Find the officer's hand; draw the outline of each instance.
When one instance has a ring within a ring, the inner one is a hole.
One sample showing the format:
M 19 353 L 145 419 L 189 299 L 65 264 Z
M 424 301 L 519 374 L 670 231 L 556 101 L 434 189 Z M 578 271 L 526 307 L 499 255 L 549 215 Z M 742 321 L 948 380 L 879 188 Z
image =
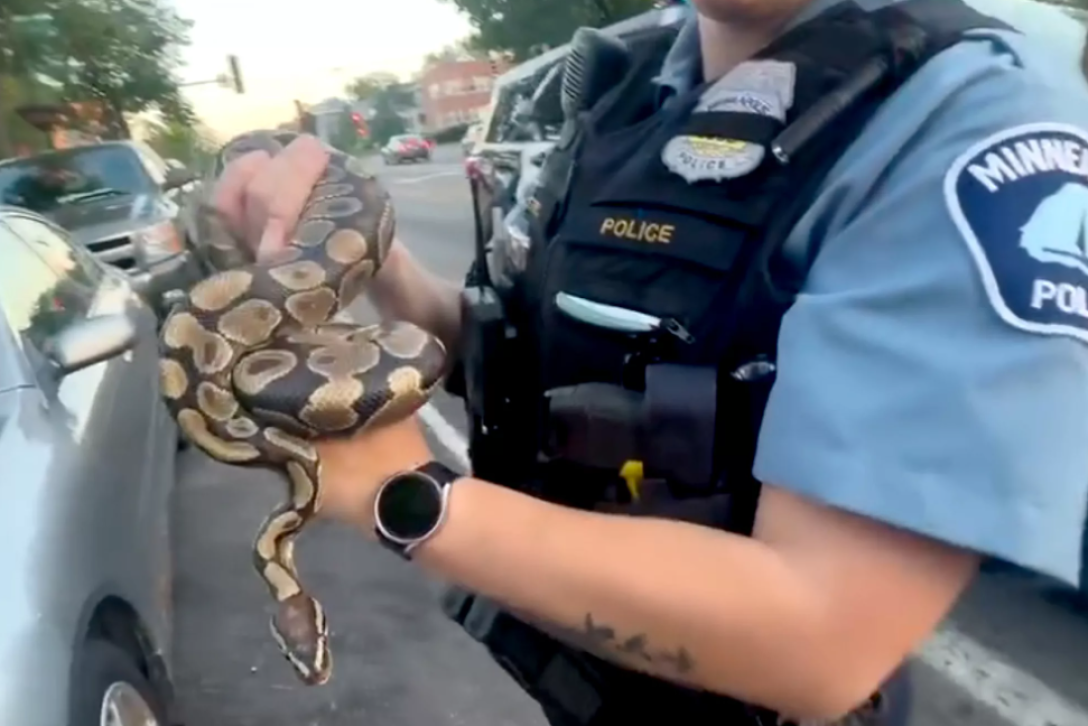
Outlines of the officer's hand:
M 379 485 L 391 475 L 419 466 L 431 460 L 433 456 L 424 437 L 417 417 L 413 416 L 403 421 L 366 431 L 349 439 L 315 442 L 322 462 L 322 487 L 320 497 L 320 513 L 324 516 L 339 520 L 360 528 L 369 536 L 373 530 L 373 501 Z
M 309 135 L 302 135 L 293 141 L 281 152 L 274 157 L 263 151 L 255 151 L 233 160 L 226 166 L 213 191 L 212 202 L 230 231 L 257 251 L 258 259 L 265 259 L 286 245 L 297 224 L 309 194 L 327 167 L 330 155 L 318 139 Z

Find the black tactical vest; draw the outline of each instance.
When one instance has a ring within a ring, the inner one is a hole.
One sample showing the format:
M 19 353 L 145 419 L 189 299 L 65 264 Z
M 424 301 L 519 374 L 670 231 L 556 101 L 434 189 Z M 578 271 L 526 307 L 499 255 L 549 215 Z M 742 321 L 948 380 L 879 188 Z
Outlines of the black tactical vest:
M 558 198 L 548 199 L 548 182 L 542 185 L 542 203 L 531 205 L 540 215 L 522 286 L 522 327 L 529 331 L 528 357 L 535 362 L 535 395 L 543 401 L 537 435 L 544 451 L 550 436 L 546 392 L 579 384 L 600 383 L 639 389 L 642 385 L 639 357 L 678 366 L 679 377 L 709 382 L 703 391 L 680 391 L 693 405 L 710 397 L 718 404 L 710 420 L 716 440 L 706 482 L 667 482 L 666 495 L 643 507 L 647 513 L 669 515 L 744 532 L 750 527 L 759 487 L 750 475 L 759 425 L 773 378 L 779 324 L 803 280 L 815 248 L 803 259 L 782 256 L 782 245 L 832 167 L 886 99 L 927 60 L 960 40 L 967 29 L 1008 26 L 971 10 L 959 0 L 908 0 L 869 13 L 848 1 L 789 31 L 722 82 L 706 83 L 658 108 L 644 68 L 637 68 L 593 109 L 584 123 L 581 143 L 569 151 L 569 174 Z M 577 506 L 594 507 L 597 500 L 625 501 L 617 471 L 595 471 L 559 460 L 543 471 L 542 495 Z M 667 322 L 653 340 L 589 325 L 562 311 L 562 298 L 570 296 L 645 313 Z

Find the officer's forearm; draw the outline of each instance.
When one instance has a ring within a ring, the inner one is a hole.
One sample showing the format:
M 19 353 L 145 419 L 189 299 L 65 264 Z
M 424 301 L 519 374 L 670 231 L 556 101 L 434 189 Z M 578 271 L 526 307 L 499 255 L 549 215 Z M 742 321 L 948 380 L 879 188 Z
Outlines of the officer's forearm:
M 458 286 L 433 274 L 422 266 L 400 240 L 394 242 L 382 268 L 368 289 L 370 300 L 384 319 L 406 321 L 419 326 L 439 337 L 452 352 L 460 338 L 460 294 Z
M 677 522 L 591 513 L 558 507 L 479 480 L 466 479 L 454 485 L 448 519 L 438 534 L 420 550 L 420 561 L 443 577 L 496 600 L 545 627 L 569 643 L 626 666 L 686 685 L 710 690 L 795 715 L 815 718 L 835 716 L 852 707 L 854 694 L 844 695 L 843 674 L 827 664 L 836 662 L 820 635 L 818 607 L 810 587 L 771 549 L 758 541 Z

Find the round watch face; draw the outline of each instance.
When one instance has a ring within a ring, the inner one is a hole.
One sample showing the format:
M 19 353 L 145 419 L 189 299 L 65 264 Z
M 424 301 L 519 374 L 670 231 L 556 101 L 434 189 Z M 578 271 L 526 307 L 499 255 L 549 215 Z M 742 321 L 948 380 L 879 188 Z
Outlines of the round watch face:
M 387 537 L 400 541 L 409 542 L 426 536 L 438 523 L 443 507 L 441 486 L 429 476 L 416 472 L 408 472 L 390 480 L 379 492 L 376 503 L 376 521 Z

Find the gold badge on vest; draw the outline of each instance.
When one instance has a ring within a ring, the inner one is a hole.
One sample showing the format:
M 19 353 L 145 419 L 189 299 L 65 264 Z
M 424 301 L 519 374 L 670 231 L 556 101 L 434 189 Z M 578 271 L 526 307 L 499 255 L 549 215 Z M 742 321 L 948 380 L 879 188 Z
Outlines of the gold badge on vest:
M 752 114 L 773 118 L 784 123 L 788 111 L 793 103 L 797 67 L 793 63 L 775 60 L 758 60 L 742 63 L 711 86 L 703 94 L 691 115 L 727 112 Z M 699 181 L 721 181 L 745 176 L 760 166 L 767 152 L 763 145 L 738 139 L 705 134 L 681 134 L 669 140 L 662 151 L 662 160 L 667 168 L 691 183 Z

